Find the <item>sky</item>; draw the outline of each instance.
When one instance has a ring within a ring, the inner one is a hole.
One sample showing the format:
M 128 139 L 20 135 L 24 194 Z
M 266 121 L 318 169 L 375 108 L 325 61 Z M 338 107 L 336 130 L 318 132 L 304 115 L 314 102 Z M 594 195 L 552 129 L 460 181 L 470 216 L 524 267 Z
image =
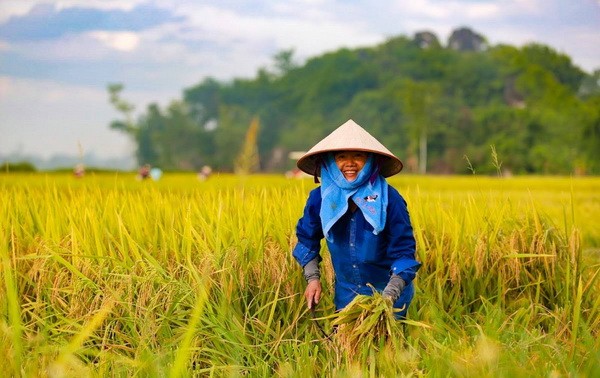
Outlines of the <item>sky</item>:
M 77 155 L 92 153 L 101 158 L 134 157 L 134 146 L 127 136 L 109 128 L 110 122 L 120 118 L 120 114 L 109 104 L 107 88 L 108 83 L 123 83 L 122 97 L 136 105 L 135 115 L 144 113 L 149 103 L 157 103 L 163 107 L 182 97 L 183 90 L 199 83 L 208 76 L 223 82 L 235 78 L 253 78 L 259 68 L 271 68 L 274 55 L 283 50 L 293 49 L 295 60 L 300 63 L 309 58 L 344 47 L 353 48 L 378 45 L 389 38 L 401 35 L 412 37 L 417 31 L 433 31 L 444 45 L 453 30 L 465 26 L 486 37 L 491 45 L 503 43 L 519 47 L 532 42 L 541 43 L 571 57 L 573 63 L 588 73 L 600 68 L 600 0 L 278 0 L 58 0 L 54 1 L 0 0 L 0 156 L 9 154 L 36 155 L 47 158 L 57 154 Z

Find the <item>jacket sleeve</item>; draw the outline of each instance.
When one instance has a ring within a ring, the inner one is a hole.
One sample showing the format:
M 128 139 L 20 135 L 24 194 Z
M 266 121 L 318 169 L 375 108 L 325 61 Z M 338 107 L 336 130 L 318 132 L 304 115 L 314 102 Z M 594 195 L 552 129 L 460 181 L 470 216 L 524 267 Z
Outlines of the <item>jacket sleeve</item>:
M 322 227 L 320 217 L 321 196 L 320 187 L 311 191 L 307 200 L 302 217 L 299 220 L 296 227 L 296 233 L 298 241 L 293 251 L 293 256 L 299 264 L 303 267 L 312 260 L 317 257 L 321 260 L 319 253 L 321 249 L 320 242 L 323 237 Z
M 405 200 L 395 189 L 390 186 L 387 219 L 389 230 L 389 241 L 387 254 L 393 261 L 391 268 L 390 274 L 398 274 L 408 285 L 415 277 L 417 272 L 421 265 L 415 258 L 416 244 L 410 218 Z

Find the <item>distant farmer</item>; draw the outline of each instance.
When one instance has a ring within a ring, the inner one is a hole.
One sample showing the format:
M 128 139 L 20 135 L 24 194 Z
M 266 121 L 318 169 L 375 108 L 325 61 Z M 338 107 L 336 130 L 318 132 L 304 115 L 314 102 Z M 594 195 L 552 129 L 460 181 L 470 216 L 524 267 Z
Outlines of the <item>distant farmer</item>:
M 198 173 L 198 178 L 200 181 L 204 181 L 208 179 L 212 173 L 212 169 L 210 166 L 206 165 L 204 165 Z
M 372 295 L 373 291 L 369 284 L 392 301 L 394 307 L 403 310 L 397 313 L 398 318 L 405 317 L 409 305 L 414 295 L 413 280 L 421 264 L 415 260 L 415 241 L 406 202 L 396 189 L 388 185 L 385 178 L 400 172 L 403 166 L 401 161 L 369 133 L 350 119 L 318 143 L 298 160 L 297 165 L 301 170 L 315 177 L 321 177 L 321 185 L 310 192 L 303 213 L 297 224 L 296 230 L 298 242 L 293 251 L 293 256 L 302 267 L 307 284 L 304 294 L 310 309 L 319 302 L 322 292 L 319 264 L 322 259 L 320 255 L 320 240 L 325 238 L 330 253 L 335 275 L 335 292 L 334 301 L 337 311 L 347 306 L 357 294 Z
M 85 174 L 85 167 L 83 163 L 79 163 L 74 167 L 73 172 L 74 176 L 77 178 L 82 178 Z
M 140 180 L 144 180 L 148 178 L 150 178 L 151 166 L 150 164 L 145 164 L 139 169 L 137 177 L 139 181 Z

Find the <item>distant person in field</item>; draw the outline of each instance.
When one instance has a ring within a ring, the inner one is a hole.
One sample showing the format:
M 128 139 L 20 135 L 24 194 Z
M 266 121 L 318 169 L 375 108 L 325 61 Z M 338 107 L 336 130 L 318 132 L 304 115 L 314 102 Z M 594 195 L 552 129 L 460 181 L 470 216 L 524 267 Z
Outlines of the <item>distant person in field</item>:
M 337 310 L 341 310 L 350 303 L 357 294 L 372 295 L 373 291 L 369 284 L 384 296 L 390 299 L 394 307 L 402 310 L 397 313 L 398 318 L 404 318 L 414 295 L 413 281 L 421 264 L 415 260 L 415 241 L 406 202 L 396 189 L 388 185 L 385 178 L 399 173 L 403 166 L 402 162 L 376 139 L 351 119 L 318 143 L 297 161 L 299 169 L 315 177 L 315 183 L 321 176 L 321 185 L 310 192 L 302 215 L 297 224 L 296 231 L 298 242 L 293 251 L 293 256 L 302 267 L 307 286 L 304 295 L 310 309 L 320 301 L 322 293 L 319 264 L 322 259 L 320 255 L 320 241 L 325 238 L 330 253 L 335 276 L 335 289 L 334 302 Z
M 212 173 L 212 169 L 210 166 L 206 165 L 204 165 L 198 173 L 198 179 L 201 181 L 205 181 L 209 178 Z
M 73 173 L 76 178 L 82 178 L 85 174 L 85 167 L 83 163 L 78 163 L 74 168 Z
M 137 177 L 139 181 L 140 180 L 144 180 L 150 178 L 151 169 L 151 165 L 149 164 L 145 164 L 139 169 Z

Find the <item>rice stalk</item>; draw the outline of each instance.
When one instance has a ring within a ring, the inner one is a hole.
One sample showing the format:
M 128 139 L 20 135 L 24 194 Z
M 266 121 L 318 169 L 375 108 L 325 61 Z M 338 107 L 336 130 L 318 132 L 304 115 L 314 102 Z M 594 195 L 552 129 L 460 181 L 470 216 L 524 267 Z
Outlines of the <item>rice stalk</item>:
M 2 317 L 7 316 L 9 330 L 12 347 L 8 350 L 12 368 L 16 371 L 21 370 L 21 363 L 24 349 L 22 340 L 23 336 L 23 326 L 20 313 L 20 303 L 18 293 L 18 286 L 16 277 L 18 273 L 14 269 L 14 264 L 9 253 L 10 246 L 12 246 L 12 255 L 14 259 L 15 254 L 14 233 L 12 228 L 7 236 L 4 232 L 1 240 L 0 238 L 0 254 L 2 270 L 2 274 L 4 281 L 4 291 L 6 299 L 1 301 L 2 309 Z M 0 326 L 5 322 L 3 318 Z M 7 239 L 10 234 L 10 241 Z
M 390 343 L 396 346 L 395 339 L 402 338 L 400 324 L 395 315 L 400 309 L 394 309 L 391 301 L 374 290 L 373 295 L 358 295 L 343 309 L 329 316 L 321 318 L 330 320 L 332 326 L 335 331 L 333 340 L 352 358 L 372 348 L 379 350 L 382 346 Z

